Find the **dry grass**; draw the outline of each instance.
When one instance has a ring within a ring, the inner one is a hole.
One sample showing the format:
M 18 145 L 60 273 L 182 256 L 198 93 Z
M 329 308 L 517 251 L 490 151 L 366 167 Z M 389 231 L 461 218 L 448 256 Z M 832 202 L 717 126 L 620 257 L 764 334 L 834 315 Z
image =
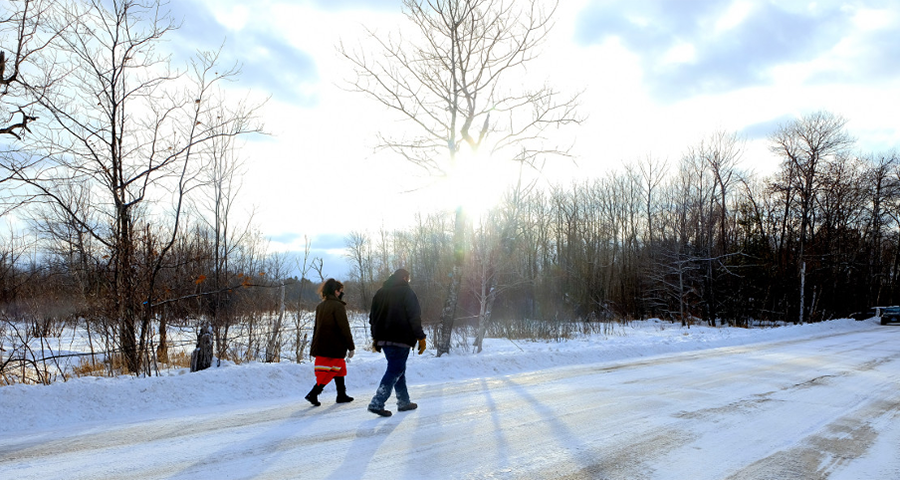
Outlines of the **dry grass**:
M 112 365 L 106 360 L 95 360 L 88 358 L 84 359 L 72 368 L 72 375 L 76 377 L 85 377 L 89 376 L 98 377 L 106 377 L 123 375 L 129 373 L 129 371 L 123 357 L 118 354 L 112 357 Z M 190 368 L 191 355 L 182 350 L 179 350 L 168 353 L 167 362 L 160 362 L 160 369 L 171 369 Z
M 78 364 L 72 367 L 72 374 L 76 377 L 85 377 L 89 376 L 98 377 L 110 377 L 130 373 L 124 359 L 121 355 L 113 355 L 100 361 L 87 357 L 83 358 Z
M 191 359 L 191 355 L 187 353 L 182 350 L 175 353 L 170 353 L 168 356 L 168 361 L 167 366 L 171 368 L 190 368 Z
M 79 377 L 93 376 L 98 377 L 108 376 L 108 371 L 104 362 L 97 362 L 91 359 L 83 360 L 73 367 L 73 371 L 72 372 L 74 376 Z
M 25 360 L 21 361 L 15 361 L 11 364 L 7 364 L 3 370 L 0 370 L 0 386 L 4 386 L 18 384 L 50 384 L 53 380 L 53 375 L 50 370 L 32 361 Z

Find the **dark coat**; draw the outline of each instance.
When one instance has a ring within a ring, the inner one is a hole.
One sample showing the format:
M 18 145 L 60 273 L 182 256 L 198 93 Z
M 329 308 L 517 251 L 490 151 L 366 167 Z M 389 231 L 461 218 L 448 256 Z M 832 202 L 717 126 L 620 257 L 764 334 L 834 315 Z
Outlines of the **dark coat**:
M 412 347 L 416 345 L 417 340 L 427 338 L 421 327 L 421 309 L 416 295 L 406 280 L 393 274 L 375 294 L 372 303 L 369 320 L 372 337 L 377 345 L 384 345 L 384 342 L 407 345 Z
M 349 350 L 355 350 L 355 347 L 346 312 L 345 303 L 332 295 L 328 295 L 316 308 L 316 313 L 313 337 L 310 348 L 310 355 L 315 357 L 344 358 Z

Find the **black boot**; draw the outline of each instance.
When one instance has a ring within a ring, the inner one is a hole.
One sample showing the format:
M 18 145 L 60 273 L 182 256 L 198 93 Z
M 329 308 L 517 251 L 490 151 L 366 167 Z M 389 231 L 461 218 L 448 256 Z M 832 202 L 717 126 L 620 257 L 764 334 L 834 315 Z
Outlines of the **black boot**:
M 318 396 L 324 389 L 325 385 L 316 384 L 312 389 L 305 397 L 306 400 L 310 402 L 314 406 L 319 406 L 322 404 L 318 400 Z
M 345 379 L 344 377 L 335 377 L 334 379 L 336 388 L 338 393 L 336 401 L 338 403 L 348 403 L 353 401 L 353 397 L 351 397 L 346 394 Z

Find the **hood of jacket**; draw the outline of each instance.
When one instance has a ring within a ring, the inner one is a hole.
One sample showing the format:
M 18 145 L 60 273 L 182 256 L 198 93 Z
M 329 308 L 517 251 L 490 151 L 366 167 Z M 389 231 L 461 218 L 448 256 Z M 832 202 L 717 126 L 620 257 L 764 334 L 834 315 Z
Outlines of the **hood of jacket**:
M 404 285 L 408 285 L 407 281 L 401 277 L 397 275 L 391 275 L 388 279 L 384 281 L 382 286 L 385 288 L 389 288 L 391 287 Z

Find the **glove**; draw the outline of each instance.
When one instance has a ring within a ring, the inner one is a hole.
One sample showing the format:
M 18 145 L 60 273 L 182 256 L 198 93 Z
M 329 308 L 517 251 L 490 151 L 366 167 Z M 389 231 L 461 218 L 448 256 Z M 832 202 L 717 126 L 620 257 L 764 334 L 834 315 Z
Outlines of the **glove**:
M 355 350 L 349 350 L 347 354 L 347 359 L 351 359 L 354 356 Z
M 380 353 L 381 351 L 381 347 L 377 345 L 377 341 L 375 340 L 373 340 L 372 345 L 372 351 Z
M 421 355 L 426 349 L 426 340 L 427 339 L 423 338 L 418 340 L 418 354 Z

